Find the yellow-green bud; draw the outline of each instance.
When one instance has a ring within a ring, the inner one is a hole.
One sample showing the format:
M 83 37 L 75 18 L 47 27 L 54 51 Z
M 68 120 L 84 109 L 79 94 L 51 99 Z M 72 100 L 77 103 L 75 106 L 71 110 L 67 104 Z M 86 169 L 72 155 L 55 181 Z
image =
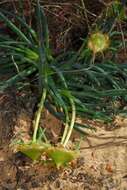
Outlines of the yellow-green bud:
M 107 34 L 104 34 L 100 32 L 96 32 L 98 33 L 93 33 L 90 37 L 88 41 L 88 47 L 92 52 L 93 50 L 94 55 L 95 54 L 99 52 L 102 52 L 109 47 L 110 42 L 109 37 Z

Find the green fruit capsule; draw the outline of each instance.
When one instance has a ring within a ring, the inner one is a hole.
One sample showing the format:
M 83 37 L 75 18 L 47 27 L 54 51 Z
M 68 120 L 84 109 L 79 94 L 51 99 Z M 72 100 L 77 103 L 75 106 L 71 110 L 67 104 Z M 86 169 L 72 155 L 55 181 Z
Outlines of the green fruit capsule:
M 52 160 L 55 164 L 58 169 L 62 166 L 66 166 L 66 165 L 77 157 L 77 153 L 73 151 L 69 151 L 63 148 L 57 148 L 54 147 L 47 149 L 47 151 L 46 151 L 49 158 L 53 159 Z
M 17 150 L 18 151 L 22 152 L 24 154 L 28 157 L 32 159 L 33 161 L 39 159 L 42 154 L 44 153 L 46 148 L 50 146 L 50 145 L 42 143 L 31 143 L 29 144 L 24 144 L 18 145 Z

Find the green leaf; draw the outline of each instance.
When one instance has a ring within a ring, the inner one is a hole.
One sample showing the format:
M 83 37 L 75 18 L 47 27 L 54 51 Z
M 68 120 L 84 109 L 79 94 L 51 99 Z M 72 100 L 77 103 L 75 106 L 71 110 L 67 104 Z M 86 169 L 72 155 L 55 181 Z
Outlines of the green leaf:
M 25 21 L 25 20 L 18 16 L 19 15 L 13 14 L 11 13 L 2 9 L 0 9 L 0 13 L 1 12 L 10 16 L 11 16 L 16 19 L 21 26 L 26 29 L 27 29 L 28 34 L 32 34 L 31 35 L 37 42 L 37 37 L 36 33 Z
M 21 39 L 28 44 L 31 45 L 31 42 L 29 40 L 21 30 L 14 24 L 4 15 L 0 12 L 0 20 L 4 21 L 7 26 L 11 29 L 12 29 L 13 32 L 17 34 L 20 38 Z
M 29 68 L 15 75 L 9 79 L 5 81 L 4 80 L 1 84 L 0 82 L 0 92 L 2 92 L 7 88 L 13 86 L 11 85 L 16 85 L 16 83 L 25 77 L 29 76 L 31 74 L 35 71 L 36 71 L 36 68 L 32 67 L 29 67 Z

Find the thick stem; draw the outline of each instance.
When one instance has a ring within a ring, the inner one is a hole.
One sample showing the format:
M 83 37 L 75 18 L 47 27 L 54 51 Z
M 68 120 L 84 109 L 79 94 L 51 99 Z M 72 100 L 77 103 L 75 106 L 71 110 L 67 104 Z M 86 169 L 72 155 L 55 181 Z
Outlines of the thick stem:
M 63 143 L 64 148 L 67 144 L 70 138 L 72 132 L 76 117 L 76 109 L 75 104 L 73 100 L 74 99 L 70 99 L 70 101 L 72 109 L 72 116 L 70 126 L 67 127 L 69 127 L 68 130 L 66 137 Z
M 47 91 L 44 87 L 43 91 L 40 103 L 38 105 L 38 109 L 36 113 L 33 125 L 34 130 L 33 137 L 33 142 L 36 142 L 37 137 L 37 133 L 38 129 L 41 116 L 42 111 L 44 106 L 44 104 L 46 97 Z
M 66 119 L 64 131 L 61 141 L 61 144 L 64 144 L 65 139 L 68 131 L 69 125 L 68 123 L 69 121 L 68 113 L 65 113 L 66 117 Z
M 64 132 L 61 140 L 61 144 L 63 144 L 66 137 L 69 126 L 69 119 L 68 110 L 65 108 L 64 107 L 65 117 L 66 117 L 65 122 Z

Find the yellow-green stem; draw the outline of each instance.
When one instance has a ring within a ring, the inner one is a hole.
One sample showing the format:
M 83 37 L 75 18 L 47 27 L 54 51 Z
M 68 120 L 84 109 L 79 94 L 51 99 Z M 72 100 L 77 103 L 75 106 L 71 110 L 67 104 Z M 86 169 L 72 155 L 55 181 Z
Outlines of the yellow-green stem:
M 72 109 L 72 116 L 70 124 L 70 126 L 68 126 L 68 131 L 66 135 L 66 137 L 63 143 L 64 148 L 67 144 L 70 138 L 74 125 L 76 117 L 76 109 L 75 104 L 73 100 L 74 99 L 70 99 L 70 101 Z
M 68 110 L 66 109 L 64 109 L 66 119 L 65 123 L 64 132 L 61 140 L 61 144 L 63 144 L 66 137 L 69 126 L 69 119 Z
M 63 145 L 68 131 L 69 125 L 70 124 L 66 123 L 65 126 L 64 132 L 61 140 L 61 144 Z
M 37 112 L 36 113 L 33 125 L 34 130 L 33 137 L 33 142 L 36 142 L 37 137 L 37 133 L 38 129 L 41 116 L 42 111 L 44 106 L 44 104 L 46 97 L 47 91 L 44 87 L 43 91 L 40 103 L 39 103 Z

